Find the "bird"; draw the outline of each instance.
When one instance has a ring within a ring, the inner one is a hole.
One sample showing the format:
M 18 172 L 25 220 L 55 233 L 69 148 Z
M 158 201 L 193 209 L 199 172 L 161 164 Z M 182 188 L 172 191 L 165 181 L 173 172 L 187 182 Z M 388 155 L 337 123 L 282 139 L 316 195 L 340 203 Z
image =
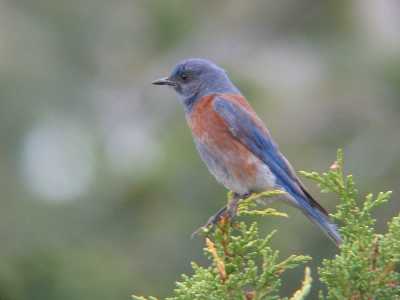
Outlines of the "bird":
M 183 106 L 186 119 L 191 131 L 196 148 L 201 158 L 214 178 L 234 194 L 230 202 L 209 219 L 205 226 L 214 225 L 223 215 L 232 218 L 236 215 L 239 200 L 247 198 L 250 194 L 279 189 L 285 193 L 285 199 L 288 203 L 297 208 L 310 220 L 315 224 L 339 247 L 342 241 L 338 228 L 330 219 L 328 212 L 312 197 L 285 156 L 281 153 L 277 144 L 272 138 L 270 132 L 243 95 L 230 79 L 226 71 L 210 60 L 201 58 L 191 58 L 183 60 L 176 64 L 169 76 L 153 81 L 152 85 L 167 86 L 173 88 Z

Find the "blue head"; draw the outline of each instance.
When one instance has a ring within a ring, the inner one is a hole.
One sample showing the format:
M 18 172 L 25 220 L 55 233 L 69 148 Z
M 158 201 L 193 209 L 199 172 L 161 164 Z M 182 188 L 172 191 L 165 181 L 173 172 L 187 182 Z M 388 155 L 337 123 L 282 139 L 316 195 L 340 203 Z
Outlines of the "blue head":
M 206 95 L 217 93 L 239 93 L 239 91 L 230 80 L 224 70 L 209 60 L 195 58 L 182 61 L 175 66 L 170 75 L 171 76 L 154 81 L 153 84 L 158 85 L 167 85 L 173 87 L 180 97 L 184 106 L 186 111 L 190 111 L 197 100 Z

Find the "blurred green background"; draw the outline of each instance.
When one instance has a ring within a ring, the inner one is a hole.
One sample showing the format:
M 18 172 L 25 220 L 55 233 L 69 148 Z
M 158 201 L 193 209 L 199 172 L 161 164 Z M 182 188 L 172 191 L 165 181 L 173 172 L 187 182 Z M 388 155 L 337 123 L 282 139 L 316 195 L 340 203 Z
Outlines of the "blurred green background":
M 0 300 L 31 299 L 128 299 L 131 293 L 167 296 L 182 272 L 190 272 L 190 260 L 204 264 L 201 239 L 190 240 L 190 234 L 224 203 L 226 192 L 209 174 L 196 153 L 179 104 L 173 91 L 152 87 L 150 81 L 167 74 L 177 61 L 190 57 L 207 57 L 225 68 L 265 121 L 282 150 L 297 169 L 322 171 L 329 167 L 338 147 L 344 147 L 348 169 L 354 173 L 363 193 L 369 191 L 394 190 L 394 199 L 377 212 L 379 231 L 384 231 L 387 220 L 399 211 L 400 149 L 400 1 L 394 0 L 314 1 L 310 0 L 248 1 L 58 0 L 1 0 L 0 5 L 0 174 L 1 196 L 0 223 Z M 274 207 L 290 212 L 290 219 L 269 218 L 262 222 L 262 230 L 280 229 L 272 243 L 284 256 L 293 253 L 305 253 L 313 256 L 313 272 L 323 258 L 335 255 L 334 245 L 299 212 L 278 203 Z M 287 295 L 299 286 L 302 269 L 285 276 L 283 294 Z M 338 201 L 333 197 L 319 194 L 316 186 L 305 182 L 323 205 L 332 210 Z

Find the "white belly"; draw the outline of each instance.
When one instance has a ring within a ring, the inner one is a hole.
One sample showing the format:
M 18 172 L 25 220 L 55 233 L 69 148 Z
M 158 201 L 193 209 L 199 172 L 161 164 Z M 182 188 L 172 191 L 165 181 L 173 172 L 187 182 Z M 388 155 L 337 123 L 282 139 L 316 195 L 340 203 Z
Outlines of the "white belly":
M 208 167 L 209 171 L 213 174 L 217 181 L 233 192 L 243 195 L 252 192 L 259 192 L 274 188 L 275 186 L 276 178 L 271 172 L 268 166 L 261 161 L 254 155 L 248 155 L 246 158 L 238 157 L 237 153 L 228 153 L 230 152 L 221 153 L 217 151 L 210 151 L 206 145 L 196 142 L 196 147 L 202 159 Z M 245 171 L 241 172 L 235 164 L 241 159 L 247 160 L 240 162 L 250 166 L 254 166 L 255 172 L 253 172 L 252 176 L 248 176 Z

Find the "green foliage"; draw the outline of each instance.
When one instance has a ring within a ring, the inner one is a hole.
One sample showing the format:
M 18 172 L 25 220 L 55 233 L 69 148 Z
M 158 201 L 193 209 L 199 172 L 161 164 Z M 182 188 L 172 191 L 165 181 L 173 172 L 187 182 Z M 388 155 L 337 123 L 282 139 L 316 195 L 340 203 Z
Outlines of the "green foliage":
M 238 211 L 238 216 L 275 216 L 288 217 L 286 213 L 280 212 L 272 208 L 266 208 L 264 207 L 260 209 L 258 204 L 260 201 L 264 201 L 269 198 L 282 195 L 286 192 L 279 190 L 271 190 L 273 191 L 268 191 L 256 194 L 253 194 L 246 198 L 242 200 L 239 204 Z M 232 197 L 228 192 L 228 200 Z
M 335 193 L 340 200 L 337 211 L 331 216 L 341 225 L 340 230 L 343 240 L 338 253 L 333 259 L 325 259 L 319 269 L 320 281 L 326 285 L 327 291 L 325 295 L 320 291 L 320 299 L 334 300 L 339 299 L 364 300 L 377 299 L 400 299 L 400 275 L 398 271 L 400 262 L 400 215 L 388 223 L 388 231 L 385 235 L 375 233 L 375 220 L 372 215 L 373 209 L 389 200 L 391 192 L 380 193 L 376 196 L 368 194 L 362 202 L 352 176 L 343 174 L 343 153 L 339 149 L 336 161 L 327 172 L 320 174 L 316 172 L 302 172 L 303 175 L 317 183 L 323 192 Z M 193 276 L 183 275 L 181 281 L 176 283 L 174 295 L 166 300 L 177 300 L 208 299 L 212 300 L 227 299 L 239 300 L 284 299 L 279 296 L 282 273 L 310 260 L 308 256 L 292 255 L 282 261 L 278 260 L 279 252 L 268 247 L 274 232 L 260 238 L 256 221 L 248 225 L 244 222 L 232 223 L 224 217 L 213 231 L 205 230 L 206 240 L 205 254 L 211 262 L 210 266 L 203 267 L 192 262 Z M 255 216 L 287 216 L 271 208 L 258 208 L 259 198 L 277 197 L 284 192 L 280 191 L 270 191 L 253 195 L 241 201 L 238 210 L 238 215 Z M 311 289 L 310 269 L 306 268 L 304 281 L 301 287 L 289 300 L 305 300 Z M 135 300 L 158 300 L 153 297 L 149 298 L 133 296 Z
M 389 224 L 389 231 L 384 235 L 375 233 L 374 225 L 375 221 L 371 213 L 373 209 L 389 200 L 391 192 L 380 193 L 376 196 L 368 194 L 364 201 L 360 201 L 360 196 L 351 175 L 345 176 L 343 170 L 343 153 L 339 149 L 336 162 L 331 166 L 329 171 L 324 174 L 301 172 L 307 177 L 318 183 L 322 191 L 335 193 L 341 200 L 336 213 L 331 216 L 341 223 L 340 231 L 343 238 L 343 243 L 340 247 L 340 253 L 332 259 L 325 259 L 319 269 L 320 279 L 327 287 L 326 299 L 351 299 L 355 300 L 362 299 L 400 299 L 400 273 L 395 269 L 399 267 L 400 251 L 400 216 L 394 218 Z M 320 299 L 324 298 L 321 293 Z
M 231 223 L 227 218 L 223 218 L 214 231 L 209 232 L 205 240 L 206 245 L 204 252 L 211 262 L 211 266 L 205 267 L 192 263 L 194 274 L 191 276 L 183 275 L 181 281 L 177 283 L 174 293 L 168 300 L 183 300 L 202 299 L 207 300 L 234 299 L 252 299 L 256 300 L 267 299 L 286 299 L 279 297 L 278 291 L 281 285 L 281 276 L 283 272 L 294 268 L 310 260 L 309 256 L 293 255 L 283 260 L 279 261 L 279 252 L 270 248 L 269 243 L 275 232 L 275 230 L 265 237 L 260 237 L 256 221 L 248 225 L 244 222 Z M 244 215 L 269 216 L 280 216 L 285 215 L 273 209 L 267 209 L 259 210 L 255 204 L 258 198 L 274 196 L 283 192 L 276 191 L 252 196 L 250 199 L 243 201 L 239 207 L 239 214 Z M 291 299 L 301 299 L 309 293 L 311 282 L 310 271 L 307 269 L 302 288 Z M 138 300 L 153 300 L 157 298 L 133 297 Z

